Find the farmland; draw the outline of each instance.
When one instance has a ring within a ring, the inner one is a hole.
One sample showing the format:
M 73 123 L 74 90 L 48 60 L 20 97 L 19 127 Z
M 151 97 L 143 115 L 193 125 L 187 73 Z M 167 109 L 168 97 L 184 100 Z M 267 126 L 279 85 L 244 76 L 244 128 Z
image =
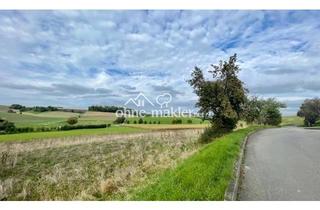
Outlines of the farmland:
M 167 131 L 139 134 L 127 134 L 108 136 L 70 137 L 66 139 L 50 139 L 39 141 L 32 141 L 21 143 L 17 142 L 13 143 L 4 143 L 0 144 L 0 151 L 2 156 L 0 176 L 0 199 L 5 200 L 100 200 L 129 199 L 130 193 L 134 188 L 159 172 L 172 167 L 195 152 L 199 146 L 196 141 L 201 131 L 190 129 L 181 131 Z
M 138 123 L 139 117 L 128 118 L 129 122 L 118 124 L 112 123 L 116 118 L 114 113 L 88 111 L 82 114 L 77 113 L 58 111 L 36 112 L 8 113 L 6 106 L 0 106 L 0 117 L 4 118 L 15 123 L 17 127 L 31 126 L 36 127 L 53 127 L 66 125 L 68 117 L 77 117 L 79 125 L 110 123 L 110 127 L 104 128 L 71 130 L 67 131 L 50 131 L 8 134 L 0 135 L 0 157 L 1 161 L 0 180 L 0 200 L 186 200 L 223 200 L 223 193 L 232 176 L 232 166 L 237 156 L 241 142 L 247 133 L 258 128 L 249 126 L 243 121 L 239 121 L 233 134 L 205 146 L 198 141 L 203 129 L 209 126 L 208 122 L 195 117 L 189 118 L 181 118 L 181 124 L 173 124 L 174 117 L 143 117 L 143 123 Z M 206 175 L 200 178 L 200 174 L 195 175 L 194 167 L 204 168 L 198 172 Z M 187 185 L 185 186 L 177 186 L 172 183 L 178 183 L 177 178 Z M 199 194 L 189 194 L 198 187 Z M 199 179 L 189 179 L 194 176 L 199 176 Z M 200 160 L 206 160 L 198 166 Z M 210 177 L 216 177 L 213 183 Z M 220 174 L 219 169 L 224 169 Z
M 294 116 L 284 116 L 282 119 L 281 125 L 284 126 L 292 125 L 295 126 L 303 126 L 304 122 L 304 119 L 302 117 Z

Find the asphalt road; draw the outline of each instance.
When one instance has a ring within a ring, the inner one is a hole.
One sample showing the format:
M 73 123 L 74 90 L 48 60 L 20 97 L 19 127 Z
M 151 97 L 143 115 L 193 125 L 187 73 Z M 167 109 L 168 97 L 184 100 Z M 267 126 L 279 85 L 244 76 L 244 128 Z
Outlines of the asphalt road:
M 286 127 L 263 130 L 254 134 L 248 139 L 245 155 L 242 178 L 238 199 L 241 200 L 296 200 L 320 200 L 320 130 L 312 130 L 294 127 Z

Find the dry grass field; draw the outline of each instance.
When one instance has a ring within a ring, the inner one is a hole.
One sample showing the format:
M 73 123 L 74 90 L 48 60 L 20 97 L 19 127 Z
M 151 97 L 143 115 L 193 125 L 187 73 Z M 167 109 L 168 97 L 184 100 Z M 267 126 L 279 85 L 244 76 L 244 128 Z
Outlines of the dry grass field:
M 175 166 L 178 162 L 194 153 L 200 146 L 197 142 L 198 137 L 202 131 L 201 129 L 191 129 L 187 130 L 167 131 L 157 131 L 150 133 L 128 134 L 105 136 L 87 136 L 58 139 L 44 139 L 40 141 L 0 143 L 0 200 L 117 200 L 130 199 L 132 190 L 139 185 L 140 187 L 149 182 L 153 176 L 164 170 Z

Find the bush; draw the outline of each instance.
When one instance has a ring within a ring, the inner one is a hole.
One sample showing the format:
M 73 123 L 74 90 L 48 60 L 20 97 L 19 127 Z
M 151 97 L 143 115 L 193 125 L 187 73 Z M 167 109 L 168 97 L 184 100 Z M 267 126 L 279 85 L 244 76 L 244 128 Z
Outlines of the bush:
M 153 124 L 156 124 L 156 121 L 154 121 Z
M 15 130 L 15 133 L 24 133 L 33 132 L 36 130 L 32 127 L 24 127 L 20 128 L 16 128 Z
M 67 130 L 82 129 L 88 129 L 103 128 L 109 127 L 112 125 L 108 124 L 109 125 L 105 124 L 97 124 L 95 125 L 74 125 L 76 126 L 65 125 L 59 128 L 59 130 Z
M 282 120 L 281 114 L 279 110 L 277 109 L 270 109 L 266 111 L 265 118 L 265 124 L 270 125 L 276 126 L 280 124 Z
M 127 124 L 130 124 L 130 122 L 131 121 L 127 120 Z
M 121 124 L 125 122 L 126 118 L 123 116 L 119 117 L 118 116 L 114 122 L 114 124 Z
M 16 129 L 16 128 L 14 124 L 14 123 L 8 121 L 0 118 L 0 133 L 14 133 Z
M 300 110 L 298 111 L 297 116 L 306 118 L 304 120 L 305 127 L 306 126 L 315 126 L 317 122 L 320 118 L 320 100 L 319 98 L 316 98 L 312 99 L 306 99 L 300 107 Z
M 192 120 L 190 119 L 188 119 L 187 122 L 188 124 L 192 124 Z
M 217 128 L 213 126 L 212 127 L 208 127 L 204 129 L 204 131 L 201 135 L 199 139 L 199 142 L 203 144 L 209 143 L 215 139 L 213 138 L 216 138 L 222 136 L 224 134 L 229 132 L 229 129 Z
M 71 117 L 67 119 L 67 123 L 70 125 L 73 125 L 77 123 L 78 122 L 78 118 L 76 117 Z
M 136 124 L 137 124 L 137 121 L 135 119 L 133 123 Z
M 172 124 L 182 124 L 182 119 L 173 119 L 172 122 Z
M 158 121 L 158 124 L 160 124 L 160 121 Z
M 144 121 L 144 124 L 147 124 L 147 121 Z
M 138 122 L 139 124 L 143 124 L 143 119 L 141 117 Z

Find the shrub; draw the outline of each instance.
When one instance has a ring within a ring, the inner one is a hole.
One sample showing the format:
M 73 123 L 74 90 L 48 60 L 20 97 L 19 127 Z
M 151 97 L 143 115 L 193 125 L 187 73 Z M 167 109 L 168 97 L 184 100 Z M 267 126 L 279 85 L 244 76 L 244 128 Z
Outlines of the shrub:
M 182 124 L 182 119 L 173 119 L 172 122 L 172 124 Z
M 279 110 L 277 109 L 268 109 L 265 114 L 265 124 L 270 125 L 276 126 L 280 124 L 282 120 L 281 114 Z
M 114 122 L 114 124 L 121 124 L 125 122 L 126 118 L 123 116 L 119 117 L 118 116 Z
M 141 117 L 138 122 L 139 124 L 143 124 L 143 119 Z
M 149 120 L 149 124 L 152 124 L 151 120 L 150 122 Z
M 127 124 L 130 124 L 130 122 L 131 121 L 127 120 Z
M 147 121 L 144 121 L 144 124 L 147 124 Z
M 136 124 L 137 124 L 137 121 L 135 119 L 133 123 Z
M 94 125 L 77 125 L 73 126 L 69 125 L 65 125 L 59 128 L 59 130 L 67 130 L 82 129 L 88 129 L 103 128 L 109 127 L 112 125 L 108 124 L 109 125 L 105 124 L 94 124 L 96 125 L 92 124 Z
M 216 138 L 222 136 L 224 134 L 229 132 L 229 129 L 217 128 L 213 126 L 212 127 L 208 127 L 204 129 L 204 131 L 201 135 L 199 139 L 199 142 L 203 144 L 209 143 L 215 139 L 213 138 Z
M 319 98 L 316 98 L 312 99 L 306 99 L 300 107 L 300 109 L 297 114 L 297 116 L 306 118 L 304 120 L 305 127 L 306 126 L 315 126 L 315 125 L 320 118 L 320 100 Z
M 24 127 L 20 128 L 16 128 L 15 130 L 15 133 L 22 133 L 33 132 L 36 130 L 32 127 Z
M 158 124 L 160 124 L 160 121 L 158 121 Z
M 14 123 L 8 121 L 0 118 L 0 133 L 11 133 L 15 132 L 16 128 L 14 124 Z
M 67 119 L 67 123 L 70 125 L 73 125 L 77 123 L 78 122 L 78 118 L 76 117 L 71 117 Z
M 156 121 L 153 121 L 153 124 L 156 124 Z
M 188 124 L 192 124 L 192 120 L 190 119 L 188 119 L 187 122 Z

